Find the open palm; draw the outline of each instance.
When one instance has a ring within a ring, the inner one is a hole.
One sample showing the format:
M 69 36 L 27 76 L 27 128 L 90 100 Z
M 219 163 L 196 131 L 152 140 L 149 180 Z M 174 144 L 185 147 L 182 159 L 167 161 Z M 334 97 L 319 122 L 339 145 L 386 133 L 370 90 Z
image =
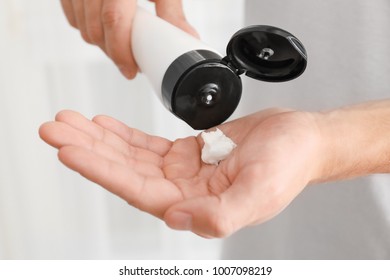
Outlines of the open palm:
M 220 237 L 228 235 L 247 225 L 265 221 L 281 211 L 304 187 L 312 178 L 308 175 L 315 171 L 312 162 L 317 147 L 311 124 L 305 114 L 274 109 L 260 112 L 219 126 L 238 146 L 227 158 L 218 165 L 209 165 L 202 162 L 200 157 L 203 141 L 199 135 L 171 141 L 157 136 L 151 136 L 106 116 L 97 116 L 92 121 L 73 111 L 63 111 L 57 114 L 55 121 L 43 124 L 40 129 L 40 136 L 49 144 L 59 149 L 59 158 L 65 165 L 124 199 L 131 205 L 162 219 L 172 228 L 189 230 L 206 237 Z

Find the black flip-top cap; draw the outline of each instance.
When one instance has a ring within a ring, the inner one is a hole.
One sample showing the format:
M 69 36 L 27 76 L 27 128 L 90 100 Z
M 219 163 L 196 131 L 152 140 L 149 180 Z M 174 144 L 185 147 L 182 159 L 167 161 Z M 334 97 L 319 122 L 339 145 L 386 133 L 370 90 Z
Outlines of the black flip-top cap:
M 242 86 L 239 75 L 244 73 L 248 76 L 259 80 L 271 82 L 282 82 L 296 78 L 304 72 L 307 62 L 306 51 L 298 39 L 286 31 L 272 26 L 257 25 L 244 28 L 233 35 L 227 47 L 227 55 L 224 59 L 220 55 L 208 50 L 196 50 L 190 51 L 178 57 L 168 68 L 163 78 L 162 87 L 162 98 L 165 106 L 178 117 L 186 122 L 194 129 L 206 129 L 218 125 L 226 120 L 234 112 L 241 98 Z
M 295 36 L 284 30 L 276 27 L 263 25 L 257 25 L 244 28 L 235 33 L 232 37 L 227 47 L 227 56 L 225 59 L 234 67 L 243 72 L 248 76 L 255 79 L 270 82 L 281 82 L 293 79 L 301 75 L 305 70 L 307 63 L 307 54 L 302 44 Z

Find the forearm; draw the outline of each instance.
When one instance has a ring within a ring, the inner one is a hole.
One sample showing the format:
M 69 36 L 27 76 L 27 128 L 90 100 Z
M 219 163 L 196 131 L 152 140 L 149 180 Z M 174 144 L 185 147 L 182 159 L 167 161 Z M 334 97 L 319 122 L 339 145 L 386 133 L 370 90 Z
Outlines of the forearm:
M 322 145 L 322 152 L 323 156 L 319 159 L 322 163 L 320 172 L 314 182 L 324 182 L 351 178 L 378 173 L 390 173 L 390 100 L 383 100 L 359 104 L 318 114 L 318 120 L 320 135 L 323 140 Z

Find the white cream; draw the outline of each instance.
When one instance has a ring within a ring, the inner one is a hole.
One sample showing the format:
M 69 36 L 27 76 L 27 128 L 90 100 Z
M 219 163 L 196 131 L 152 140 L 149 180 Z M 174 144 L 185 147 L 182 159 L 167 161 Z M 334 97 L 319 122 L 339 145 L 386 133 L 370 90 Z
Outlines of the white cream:
M 208 164 L 213 164 L 217 165 L 220 161 L 225 159 L 237 145 L 220 130 L 218 128 L 214 131 L 206 132 L 201 132 L 201 136 L 205 144 L 204 145 L 202 151 L 201 157 L 202 161 Z

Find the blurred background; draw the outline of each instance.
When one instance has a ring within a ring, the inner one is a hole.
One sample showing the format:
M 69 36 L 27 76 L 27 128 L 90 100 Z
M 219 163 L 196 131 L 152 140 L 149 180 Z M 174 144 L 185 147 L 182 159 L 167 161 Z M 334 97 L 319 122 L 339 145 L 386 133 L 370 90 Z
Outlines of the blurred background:
M 162 222 L 129 206 L 123 201 L 63 166 L 57 159 L 56 151 L 44 143 L 38 136 L 38 128 L 42 123 L 53 119 L 56 113 L 63 109 L 76 110 L 89 117 L 99 114 L 110 115 L 133 127 L 171 139 L 196 134 L 185 123 L 174 117 L 161 104 L 142 75 L 131 81 L 124 79 L 114 65 L 99 49 L 84 42 L 78 31 L 69 26 L 61 10 L 60 1 L 0 0 L 0 234 L 0 259 L 214 259 L 220 256 L 221 241 L 203 239 L 190 233 L 172 231 Z M 188 21 L 200 32 L 202 40 L 224 53 L 229 37 L 242 26 L 244 0 L 183 0 Z M 138 0 L 141 5 L 153 11 L 153 5 L 147 1 Z

